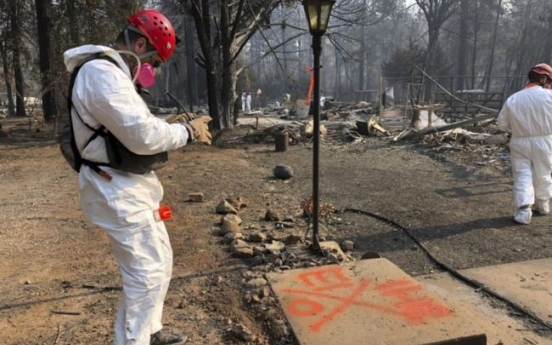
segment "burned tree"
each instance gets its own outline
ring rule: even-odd
[[[427,21],[428,33],[427,59],[426,64],[426,70],[433,72],[433,70],[436,52],[438,45],[439,34],[441,29],[444,24],[452,15],[456,9],[459,2],[459,0],[416,0],[416,3],[423,13]]]
[[[236,89],[237,77],[235,61],[248,41],[259,28],[267,24],[271,13],[282,0],[241,0],[235,1],[223,0],[216,2],[205,0],[180,0],[181,5],[193,16],[201,50],[201,54],[196,57],[196,62],[206,71],[209,112],[213,119],[212,126],[217,129],[228,128],[232,126],[231,115],[234,102],[237,97]]]

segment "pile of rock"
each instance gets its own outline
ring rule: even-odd
[[[301,268],[313,267],[355,260],[351,253],[354,248],[354,242],[344,241],[336,248],[326,247],[324,256],[315,253],[310,249],[311,243],[308,232],[310,225],[301,209],[282,211],[269,204],[261,218],[244,222],[243,217],[248,219],[246,211],[247,206],[242,197],[221,199],[215,208],[215,212],[221,215],[220,221],[213,226],[212,233],[220,238],[220,243],[224,245],[233,257],[243,259],[248,265],[248,269],[242,273],[242,297],[246,306],[254,311],[254,315],[264,323],[272,338],[287,343],[292,337],[277,300],[265,278],[265,273]],[[232,324],[228,326],[227,333],[229,337],[239,342],[255,343],[256,337],[241,324]],[[290,166],[278,166],[273,169],[274,177],[284,180],[292,178],[294,174]],[[333,239],[325,225],[320,224],[320,240],[324,241]],[[211,284],[215,285],[220,283],[216,278]]]

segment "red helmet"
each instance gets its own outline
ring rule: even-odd
[[[177,42],[177,38],[172,25],[165,15],[157,10],[147,9],[136,13],[127,18],[127,21],[136,27],[150,42],[155,48],[162,60],[165,62],[174,51]]]
[[[551,81],[552,79],[552,67],[549,65],[545,63],[540,63],[531,68],[530,73],[533,72],[536,74],[540,75],[544,75],[548,76]]]

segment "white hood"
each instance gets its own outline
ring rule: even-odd
[[[97,45],[84,45],[78,47],[67,50],[63,55],[64,57],[64,63],[68,72],[72,72],[83,60],[94,54],[102,52],[115,60],[122,69],[124,73],[131,77],[130,72],[127,65],[124,61],[119,53],[113,49],[109,47]]]

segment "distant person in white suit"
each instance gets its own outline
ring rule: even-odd
[[[247,92],[246,99],[246,110],[244,111],[248,112],[251,112],[251,103],[252,99],[251,92]]]
[[[497,124],[500,129],[511,131],[510,149],[513,175],[513,204],[514,220],[521,224],[529,224],[532,217],[532,205],[540,215],[547,215],[550,211],[549,201],[552,197],[552,92],[546,88],[552,80],[552,67],[544,62],[533,67],[528,74],[529,81],[523,89],[510,96],[506,101],[497,119]]]

